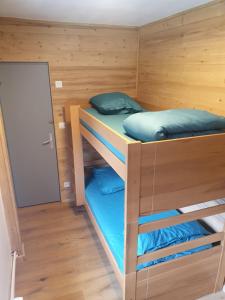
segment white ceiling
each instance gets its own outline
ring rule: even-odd
[[[68,22],[91,24],[120,25],[139,26],[154,21],[211,1],[212,0],[0,0],[0,16],[30,19]]]

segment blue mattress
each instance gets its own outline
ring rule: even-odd
[[[103,195],[99,190],[96,180],[93,176],[86,185],[86,198],[90,208],[108,244],[121,272],[124,273],[124,191],[120,191],[112,194]],[[173,245],[186,241],[196,239],[209,234],[209,232],[201,225],[196,221],[194,221],[154,231],[148,233],[140,234],[138,237],[138,245],[137,254],[140,255]],[[187,255],[210,248],[212,245],[207,245],[190,250],[146,263],[138,266],[137,270],[179,257]],[[176,209],[158,214],[142,217],[139,220],[140,225],[141,224],[177,215],[180,213]]]

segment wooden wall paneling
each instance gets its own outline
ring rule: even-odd
[[[57,140],[57,145],[56,143],[57,148],[58,166],[60,177],[59,175],[60,185],[61,197],[62,201],[71,201],[71,199],[74,199],[74,188],[73,190],[74,175],[72,165],[73,167],[73,154],[71,150],[70,143],[70,139],[71,137],[69,128],[67,124],[65,130],[59,129],[58,122],[65,122],[64,115],[64,108],[60,105],[53,105],[53,111],[55,127],[55,132]],[[71,187],[64,189],[64,183],[66,181],[71,182]]]
[[[88,98],[98,93],[114,91],[122,91],[127,93],[132,96],[136,97],[136,79],[137,57],[138,33],[136,28],[132,28],[103,26],[83,26],[71,24],[21,20],[8,18],[0,18],[0,61],[24,61],[41,62],[45,61],[49,63],[50,77],[55,125],[61,193],[62,200],[73,200],[73,189],[64,189],[63,185],[64,181],[68,181],[73,182],[72,159],[68,144],[68,128],[64,129],[58,129],[58,122],[65,122],[64,109],[66,103],[72,101],[82,101],[86,102]],[[63,89],[55,89],[55,80],[63,80]]]
[[[91,166],[91,163],[95,161],[103,161],[103,158],[101,156],[87,140],[83,138],[83,148],[84,162],[87,166]]]
[[[225,25],[224,21],[225,11],[225,1],[213,1],[206,5],[142,27],[140,31],[139,77],[138,84],[138,95],[140,101],[148,104],[153,107],[164,109],[184,107],[205,109],[215,113],[225,115],[225,96],[224,91],[225,85],[224,76],[225,52]]]

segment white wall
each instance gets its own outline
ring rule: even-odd
[[[10,245],[9,237],[7,229],[6,221],[4,212],[3,203],[1,195],[1,190],[0,192],[0,299],[3,300],[9,300],[10,298],[10,283],[11,279],[12,259]]]
[[[139,26],[174,14],[206,3],[212,1],[212,0],[148,0],[104,0],[106,1],[88,0],[77,1],[71,0],[57,0],[57,5],[52,6],[53,0],[36,0],[31,1],[25,0],[0,0],[0,16],[23,18],[27,19],[46,20],[81,23],[91,24],[122,25],[128,25]]]

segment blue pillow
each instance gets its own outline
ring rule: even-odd
[[[113,93],[108,93],[100,94],[95,96],[90,99],[90,102],[95,109],[99,112],[103,114],[109,115],[120,114],[129,114],[133,113],[142,112],[143,110],[141,106],[132,98],[125,94],[120,92],[111,92]]]
[[[109,194],[114,193],[120,191],[124,189],[124,182],[118,175],[111,167],[101,167],[103,168],[99,168],[93,169],[93,174],[97,182],[97,184],[101,193],[104,194]]]

